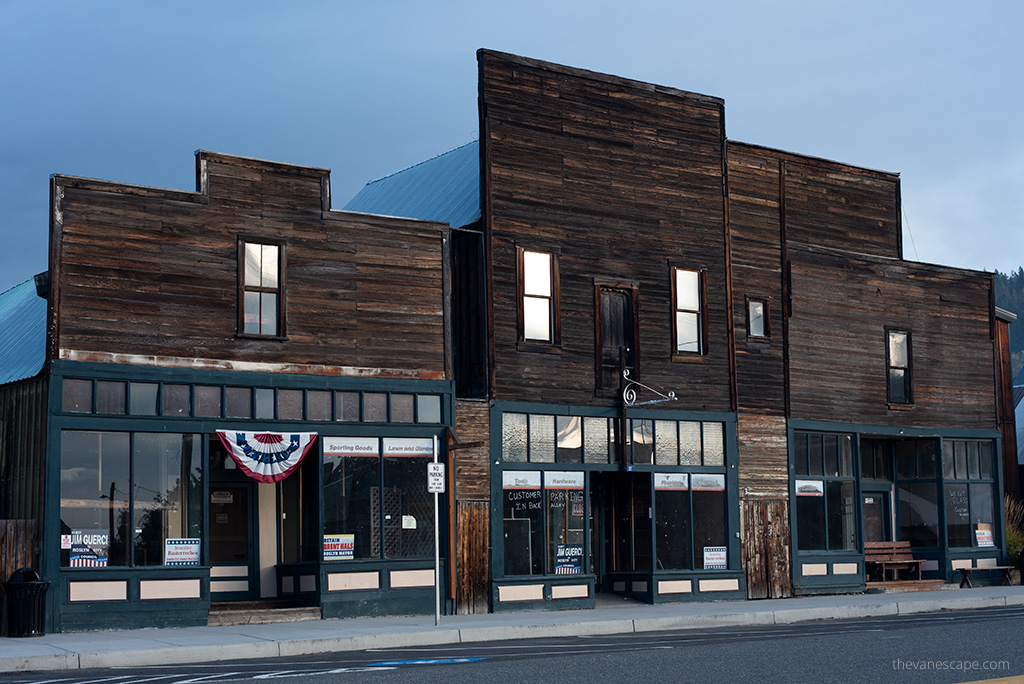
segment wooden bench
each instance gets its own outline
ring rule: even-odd
[[[874,575],[881,581],[887,581],[887,571],[893,571],[893,581],[897,579],[897,571],[902,568],[908,568],[916,571],[916,579],[921,580],[921,565],[924,561],[913,558],[911,545],[909,541],[893,541],[889,542],[865,542],[865,571],[869,579]]]
[[[971,575],[973,571],[987,571],[989,570],[1001,572],[1001,585],[1011,586],[1010,575],[1015,568],[1014,566],[997,566],[960,568],[961,576],[960,588],[973,588],[971,581]]]

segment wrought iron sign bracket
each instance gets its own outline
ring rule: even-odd
[[[666,394],[661,392],[630,378],[630,374],[629,369],[623,369],[622,374],[626,384],[622,391],[623,402],[626,407],[632,407],[656,404],[677,400],[675,393],[671,391]],[[647,390],[657,395],[660,398],[639,402],[637,400],[637,388]]]

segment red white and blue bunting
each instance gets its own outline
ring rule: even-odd
[[[263,483],[271,483],[283,480],[292,473],[309,450],[318,433],[292,433],[244,432],[217,430],[218,436],[240,469],[249,477]]]

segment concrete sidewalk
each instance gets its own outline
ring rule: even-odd
[[[602,601],[598,608],[587,610],[530,612],[441,617],[441,625],[435,626],[433,616],[340,619],[252,625],[67,633],[28,638],[0,638],[0,672],[43,670],[69,670],[115,666],[176,664],[360,650],[371,648],[397,648],[525,638],[570,636],[791,623],[824,619],[868,617],[950,610],[1024,605],[1024,586],[1004,586],[906,593],[839,595],[753,601],[703,602],[649,605],[628,601]]]

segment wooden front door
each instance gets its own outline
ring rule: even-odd
[[[210,593],[212,601],[251,600],[256,597],[257,581],[255,546],[252,533],[255,515],[254,508],[256,488],[252,483],[222,484],[210,483],[209,559],[211,567]]]
[[[748,500],[743,502],[744,520],[744,558],[748,596],[751,599],[789,597],[792,593],[790,569],[790,552],[787,501],[780,499]]]

